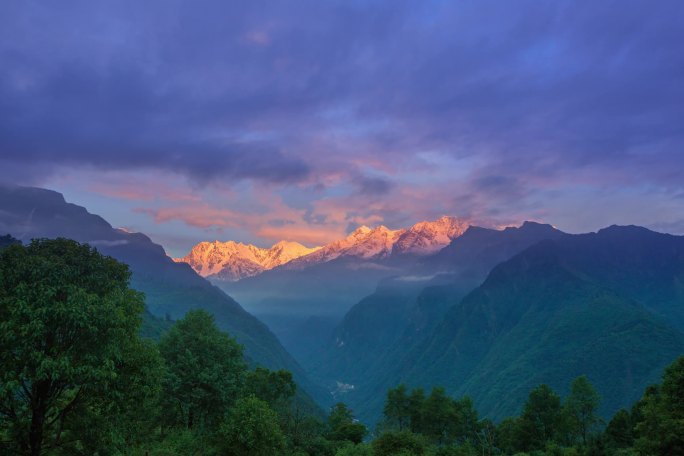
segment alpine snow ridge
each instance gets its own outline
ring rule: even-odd
[[[193,247],[191,251],[183,258],[175,258],[174,261],[187,263],[199,274],[205,277],[212,276],[219,279],[233,281],[259,274],[264,271],[289,262],[294,259],[317,251],[319,247],[309,248],[296,242],[286,241],[281,241],[268,248],[261,248],[253,245],[230,241],[225,242],[216,241],[212,242],[201,242]]]
[[[361,226],[344,238],[320,247],[309,248],[296,242],[288,241],[281,241],[269,248],[262,248],[249,244],[231,241],[199,242],[185,257],[174,259],[178,262],[186,262],[198,273],[203,276],[221,280],[234,281],[258,275],[264,271],[278,267],[284,267],[288,269],[302,269],[342,257],[356,258],[362,260],[372,260],[407,254],[420,255],[428,255],[440,250],[465,232],[470,225],[468,221],[456,217],[444,216],[432,221],[422,221],[406,229],[393,230],[381,225],[374,228]]]

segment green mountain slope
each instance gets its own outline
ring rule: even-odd
[[[382,404],[387,372],[394,372],[408,350],[431,334],[449,308],[459,303],[460,299],[483,281],[491,268],[540,240],[559,238],[565,234],[548,225],[526,222],[521,227],[499,230],[471,227],[447,247],[433,256],[419,259],[410,268],[411,274],[383,281],[374,293],[357,303],[346,315],[327,344],[302,362],[315,378],[333,390],[341,383],[354,385],[354,389],[340,397],[361,412],[371,409],[368,404]]]
[[[604,398],[601,411],[606,416],[637,399],[647,384],[656,380],[663,367],[684,351],[681,316],[684,306],[682,287],[684,237],[666,235],[635,227],[612,227],[599,232],[583,235],[563,235],[535,244],[494,268],[483,283],[459,301],[460,288],[440,286],[425,289],[416,301],[427,315],[445,315],[439,323],[405,311],[410,323],[402,329],[403,334],[387,346],[368,348],[358,356],[373,356],[373,362],[366,361],[364,370],[337,370],[357,381],[345,398],[364,420],[372,422],[379,418],[385,390],[401,382],[414,386],[444,385],[454,395],[470,394],[482,412],[493,418],[501,418],[518,412],[530,389],[540,383],[547,383],[562,393],[571,378],[586,373]],[[494,252],[506,244],[480,238],[481,243],[474,242],[450,253],[451,258],[470,259],[470,266],[462,271],[476,271],[484,266],[473,260],[495,257]],[[383,323],[382,312],[376,310],[365,315],[376,323],[354,324],[348,328],[374,327]],[[490,254],[475,255],[484,246]],[[487,237],[492,235],[482,230],[476,235]],[[440,313],[446,304],[451,304],[447,311]],[[388,299],[386,306],[395,305]]]
[[[470,394],[483,413],[498,419],[518,412],[531,388],[541,383],[547,383],[562,392],[569,380],[586,373],[603,396],[602,413],[607,416],[638,398],[646,385],[656,380],[663,367],[684,351],[684,334],[654,315],[637,302],[617,291],[587,279],[566,266],[554,243],[543,243],[493,270],[486,282],[450,311],[433,335],[404,359],[402,368],[406,369],[402,376],[411,384],[445,384],[455,394]]]
[[[284,368],[291,371],[300,387],[314,396],[319,402],[326,404],[328,400],[327,394],[311,382],[301,367],[289,354],[265,325],[248,313],[235,301],[218,288],[199,276],[186,264],[174,263],[165,253],[162,247],[154,243],[146,236],[140,233],[130,233],[115,229],[101,217],[89,213],[85,208],[66,202],[61,194],[50,190],[22,187],[0,187],[0,233],[8,233],[23,241],[38,237],[66,237],[91,244],[103,253],[128,264],[133,272],[132,286],[145,293],[147,307],[151,314],[164,318],[179,319],[190,309],[201,308],[213,313],[218,327],[229,333],[245,346],[245,355],[256,363],[272,369]],[[160,330],[159,325],[147,318],[152,337]]]

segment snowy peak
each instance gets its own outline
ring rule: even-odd
[[[327,262],[343,256],[348,257],[353,257],[367,260],[387,257],[391,253],[392,247],[404,230],[392,230],[382,225],[372,229],[366,226],[361,226],[344,239],[332,242],[313,253],[294,260],[287,265],[288,268],[304,268],[314,264]]]
[[[426,255],[436,252],[447,245],[454,239],[464,233],[469,226],[467,221],[454,217],[444,216],[436,220],[419,222],[408,229],[392,230],[382,225],[372,229],[366,226],[359,227],[344,239],[329,244],[314,253],[301,257],[289,263],[287,268],[304,268],[314,264],[326,262],[343,256],[368,260],[385,258],[391,255],[413,254],[418,255]]]
[[[411,254],[416,255],[426,255],[436,252],[447,245],[455,238],[463,234],[469,226],[468,222],[458,218],[445,216],[436,220],[419,222],[408,229],[393,230],[381,225],[373,228],[363,225],[357,228],[346,237],[328,244],[322,247],[308,248],[296,242],[282,240],[266,250],[253,245],[234,242],[202,242],[196,245],[188,255],[175,261],[187,262],[202,276],[212,276],[219,279],[233,281],[259,274],[266,270],[282,266],[289,269],[302,269],[342,257],[359,259],[364,261],[379,260],[395,255]]]
[[[299,243],[291,241],[280,241],[264,252],[264,256],[261,262],[265,269],[271,269],[291,261],[294,259],[307,255],[319,249],[319,247],[309,248]]]
[[[392,253],[396,255],[409,253],[412,254],[425,255],[433,253],[445,247],[454,239],[462,235],[469,227],[469,222],[455,217],[443,216],[436,220],[432,221],[425,221],[417,223],[407,230],[397,241],[394,246]]]
[[[382,225],[374,229],[367,231],[363,238],[359,239],[357,243],[346,250],[345,254],[361,258],[368,259],[382,257],[387,257],[392,251],[392,247],[406,230],[391,230]]]
[[[309,248],[296,242],[286,241],[281,241],[267,249],[248,244],[231,241],[223,242],[216,241],[212,242],[201,242],[193,247],[186,257],[173,259],[174,261],[187,263],[197,272],[204,277],[213,276],[226,280],[238,280],[242,278],[252,276],[286,263],[296,258],[315,252],[319,247]]]

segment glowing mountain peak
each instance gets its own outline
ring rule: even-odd
[[[174,261],[187,263],[201,275],[205,277],[215,275],[226,280],[238,280],[242,278],[258,274],[266,270],[279,266],[299,257],[315,252],[319,247],[309,248],[299,243],[291,241],[281,241],[268,248],[263,248],[230,240],[225,242],[218,241],[197,243],[185,257],[174,259]]]
[[[433,253],[448,245],[452,240],[465,232],[469,225],[467,221],[453,217],[443,216],[436,220],[419,222],[407,229],[393,230],[381,224],[373,228],[361,225],[344,238],[320,247],[309,248],[295,241],[283,240],[266,249],[234,241],[199,242],[186,257],[175,260],[186,262],[203,276],[213,276],[226,280],[235,280],[259,274],[264,271],[282,266],[299,269],[326,262],[342,257],[355,258],[362,260],[378,260],[394,255],[406,254],[423,255]]]

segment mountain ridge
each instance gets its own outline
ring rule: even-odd
[[[385,361],[365,370],[362,377],[347,368],[348,375],[338,380],[350,384],[364,377],[364,383],[345,398],[366,420],[378,419],[382,404],[376,398],[377,393],[401,382],[411,386],[443,385],[452,395],[471,395],[481,412],[498,420],[518,412],[530,389],[541,382],[562,392],[567,379],[586,373],[604,398],[600,413],[607,416],[639,397],[644,387],[655,380],[664,366],[684,350],[684,237],[657,233],[644,228],[614,226],[592,233],[573,235],[565,234],[538,242],[492,268],[483,283],[461,299],[453,292],[452,305],[426,337],[419,337],[410,343],[394,342],[401,352],[397,357],[383,355]],[[459,258],[467,259],[473,250],[462,247]],[[479,246],[488,248],[497,244],[485,239]]]
[[[129,265],[132,273],[131,287],[144,293],[146,306],[150,313],[162,318],[181,319],[189,309],[204,309],[214,315],[217,326],[237,339],[245,348],[245,354],[255,363],[273,369],[289,369],[303,391],[313,394],[320,403],[325,404],[328,396],[312,383],[299,364],[284,348],[276,337],[265,324],[249,313],[235,300],[220,289],[198,275],[189,265],[172,261],[161,246],[152,242],[146,235],[114,228],[103,218],[90,212],[85,208],[66,201],[63,195],[55,191],[31,187],[18,187],[0,186],[0,232],[10,234],[23,242],[35,238],[51,238],[64,237],[90,244],[101,252]]]
[[[323,246],[310,248],[293,241],[281,241],[266,249],[235,241],[215,242],[204,241],[195,245],[187,255],[173,261],[189,263],[198,274],[215,280],[236,281],[261,274],[265,271],[277,268],[294,269],[305,269],[311,266],[346,257],[364,260],[374,260],[403,255],[427,256],[447,246],[452,240],[461,235],[469,228],[470,222],[464,219],[450,216],[443,216],[435,220],[418,222],[410,227],[393,230],[382,225],[372,228],[365,225],[360,226],[344,238],[329,243]],[[274,261],[274,251],[279,248],[285,253]]]
[[[309,248],[297,242],[282,240],[268,248],[261,248],[254,245],[231,241],[221,242],[217,240],[212,242],[204,241],[196,244],[186,256],[181,258],[174,258],[174,262],[183,262],[188,264],[199,274],[204,277],[212,276],[222,280],[237,280],[259,274],[264,271],[287,263],[297,258],[318,251],[320,247]]]

